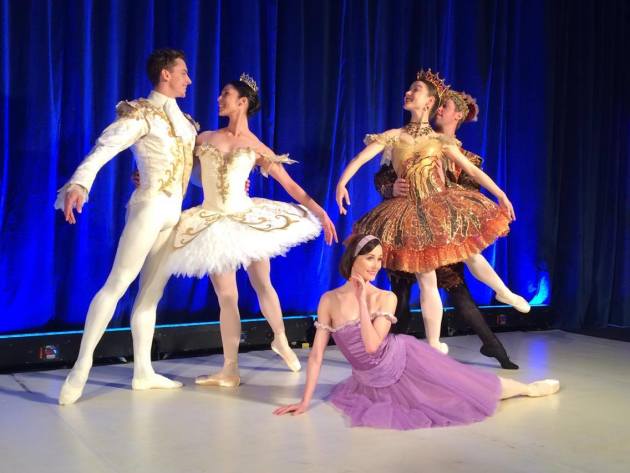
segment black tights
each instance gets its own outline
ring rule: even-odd
[[[410,295],[412,286],[415,281],[408,276],[389,272],[388,274],[392,290],[397,297],[397,303],[395,316],[398,320],[396,324],[392,325],[391,332],[396,333],[407,334],[411,318],[410,307]]]

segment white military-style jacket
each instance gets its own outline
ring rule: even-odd
[[[190,116],[181,112],[175,100],[153,90],[148,98],[119,102],[116,107],[117,119],[103,131],[92,150],[80,164],[70,179],[59,191],[55,207],[62,210],[66,192],[73,186],[80,186],[85,192],[86,200],[95,178],[101,167],[122,151],[131,146],[140,176],[140,186],[134,191],[128,205],[147,200],[161,193],[183,197],[187,188],[193,166],[193,151],[199,126]]]

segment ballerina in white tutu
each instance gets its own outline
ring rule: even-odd
[[[289,248],[317,237],[323,228],[326,242],[330,244],[337,239],[335,228],[327,214],[288,174],[282,164],[295,163],[285,155],[277,156],[248,129],[248,117],[260,109],[257,84],[248,76],[243,74],[239,80],[227,83],[218,99],[219,115],[229,119],[228,126],[216,131],[205,131],[198,136],[195,154],[199,158],[204,198],[203,204],[187,210],[183,213],[174,235],[174,249],[163,263],[170,274],[201,277],[209,275],[218,298],[220,307],[220,323],[224,355],[224,368],[217,374],[197,377],[196,384],[230,387],[240,384],[237,355],[241,332],[235,271],[241,267],[245,268],[257,295],[261,310],[275,334],[271,348],[284,359],[291,371],[301,370],[299,360],[288,344],[277,294],[270,281],[270,258],[286,253]],[[299,204],[280,202],[259,198],[250,198],[245,191],[245,183],[251,171],[258,164],[263,175],[274,177]]]

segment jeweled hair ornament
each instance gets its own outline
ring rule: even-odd
[[[252,77],[245,73],[242,73],[239,79],[241,81],[248,85],[254,92],[258,92],[258,87],[256,82]]]

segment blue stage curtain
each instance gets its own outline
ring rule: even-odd
[[[554,291],[553,301],[564,327],[575,329],[585,327],[630,326],[630,69],[627,57],[630,46],[630,2],[605,2],[560,0],[551,3],[548,25],[550,46],[547,52],[552,67],[546,72],[548,93],[547,98],[546,128],[548,162],[538,171],[546,175],[546,220],[540,242],[546,253],[542,257],[549,261]]]
[[[628,17],[621,1],[610,9],[597,8],[601,2],[585,2],[577,12],[572,2],[431,0],[421,1],[284,1],[226,0],[222,1],[82,0],[67,1],[1,0],[2,50],[0,237],[0,333],[81,327],[90,301],[108,275],[124,221],[126,203],[132,189],[130,175],[134,168],[130,151],[123,152],[100,171],[78,225],[69,227],[52,207],[56,190],[66,181],[106,125],[114,119],[116,102],[148,95],[151,88],[145,74],[145,60],[155,47],[173,47],[185,50],[193,84],[180,105],[208,130],[223,126],[217,115],[216,99],[222,85],[244,71],[258,79],[263,109],[251,122],[252,130],[277,152],[288,152],[300,163],[287,167],[290,173],[331,215],[341,236],[347,236],[354,221],[380,201],[371,181],[379,166],[377,158],[358,173],[349,186],[353,204],[347,217],[338,217],[334,197],[335,184],[344,166],[361,149],[363,135],[401,126],[407,118],[401,108],[403,94],[418,69],[430,67],[441,72],[456,89],[463,89],[477,97],[482,111],[478,122],[464,125],[458,134],[466,148],[485,157],[484,168],[506,190],[518,213],[510,235],[484,253],[511,288],[536,302],[557,302],[561,326],[629,324],[628,213],[628,106],[621,106],[629,82],[623,56],[623,21]],[[321,293],[342,282],[336,268],[343,247],[327,247],[321,238],[272,261],[272,278],[286,314],[314,313]],[[159,323],[217,320],[217,303],[208,280],[172,279],[159,308]],[[279,185],[253,173],[251,194],[282,200],[290,199]],[[256,316],[260,308],[243,272],[239,272],[240,302],[243,317]],[[137,287],[135,283],[119,304],[111,326],[126,326]],[[479,303],[491,302],[490,290],[473,282],[473,293]],[[198,204],[202,192],[191,185],[184,207]],[[625,76],[614,72],[620,61]]]

